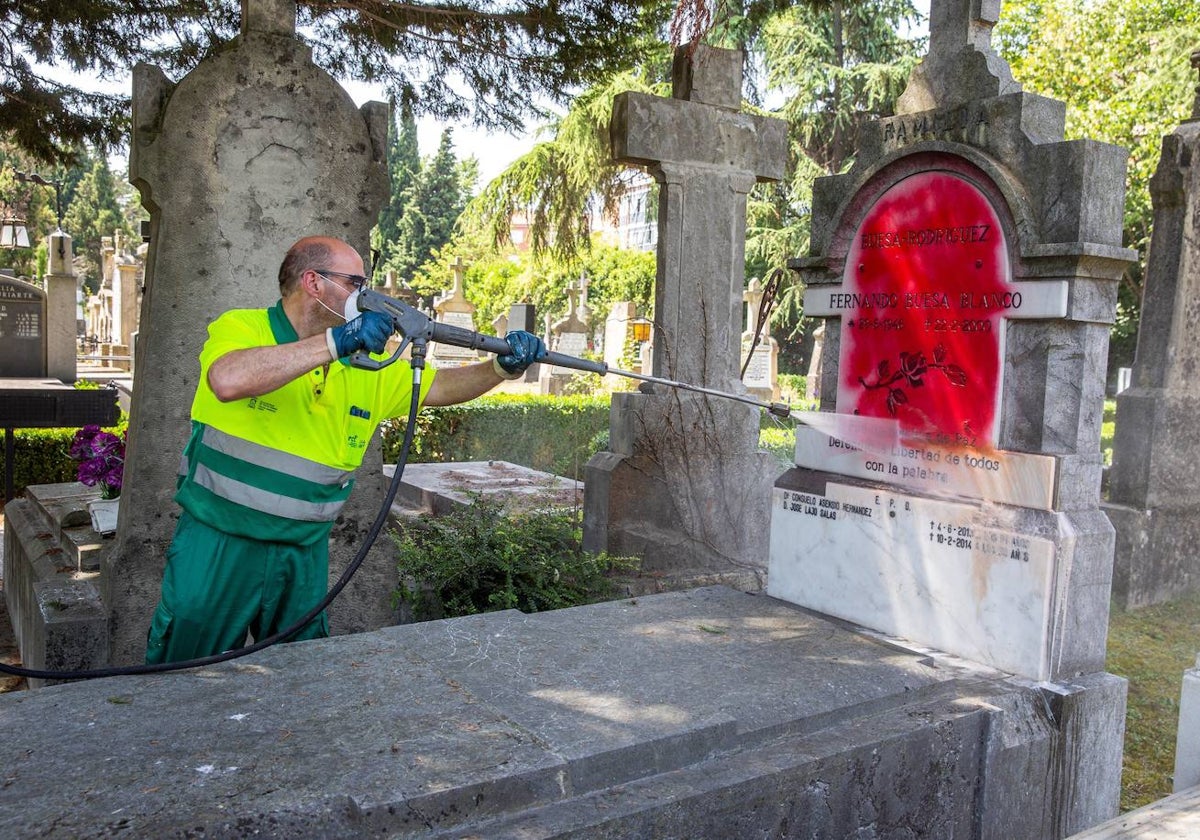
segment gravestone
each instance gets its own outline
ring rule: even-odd
[[[580,317],[578,311],[578,302],[581,292],[580,286],[569,284],[567,289],[568,301],[568,312],[562,319],[550,325],[548,332],[548,346],[553,351],[576,357],[581,357],[588,351],[588,340],[587,325]],[[542,393],[561,394],[578,372],[572,369],[542,364],[541,366]]]
[[[761,281],[756,278],[752,278],[743,294],[747,313],[747,327],[742,336],[741,351],[743,360],[748,359],[742,379],[751,395],[767,401],[778,401],[780,397],[778,381],[778,344],[769,334],[769,324],[764,324],[756,342],[754,331],[763,294]]]
[[[1154,210],[1153,237],[1148,257],[1137,346],[1130,387],[1118,393],[1112,468],[1109,472],[1109,503],[1105,509],[1117,532],[1113,589],[1115,601],[1125,609],[1163,602],[1200,589],[1200,560],[1195,549],[1200,540],[1200,488],[1196,480],[1196,465],[1200,452],[1200,391],[1195,373],[1200,362],[1197,309],[1200,304],[1200,241],[1196,236],[1200,205],[1200,97],[1189,119],[1163,140],[1160,162],[1150,184]],[[1200,70],[1199,51],[1192,56],[1192,65]]]
[[[197,358],[206,337],[206,325],[228,308],[271,306],[278,298],[277,271],[288,246],[304,235],[326,234],[340,237],[367,254],[368,236],[388,189],[385,156],[388,113],[381,102],[356,108],[348,94],[311,60],[311,48],[295,37],[296,4],[287,0],[243,0],[241,34],[174,83],[157,68],[142,63],[134,69],[130,176],[150,214],[150,237],[129,431],[128,456],[116,546],[103,567],[103,595],[110,614],[112,658],[119,663],[142,659],[149,619],[157,600],[165,554],[179,510],[173,501],[178,461],[189,432],[189,408],[199,371]],[[383,626],[395,616],[389,600],[395,576],[389,552],[377,547],[329,612],[334,633]],[[336,578],[351,560],[385,496],[379,447],[372,445],[357,476],[357,487],[332,534],[330,573]]]
[[[466,298],[464,282],[466,266],[460,255],[451,266],[454,278],[452,289],[434,301],[435,316],[437,321],[474,332],[474,314],[476,307]],[[478,352],[448,344],[433,343],[429,352],[430,363],[437,367],[456,367],[474,363],[480,360]]]
[[[741,112],[742,52],[700,47],[693,53],[677,50],[673,66],[673,96],[667,99],[634,92],[621,93],[614,102],[611,136],[615,161],[646,166],[660,185],[658,253],[655,287],[652,375],[744,395],[739,374],[747,194],[756,181],[782,178],[786,159],[786,123]],[[644,570],[660,573],[675,584],[715,578],[746,588],[760,588],[765,561],[770,485],[778,471],[771,456],[758,450],[759,411],[748,405],[689,392],[643,386],[641,392],[617,392],[613,397],[609,450],[593,456],[586,468],[584,546],[588,550],[641,556]]]
[[[775,483],[768,594],[926,648],[937,649],[1051,686],[1063,697],[1077,696],[1079,675],[1103,675],[1114,533],[1099,507],[1101,468],[1100,435],[1109,329],[1114,319],[1118,279],[1135,254],[1121,247],[1125,150],[1091,141],[1063,142],[1064,106],[1020,91],[987,43],[1000,3],[975,0],[933,0],[930,54],[914,73],[894,115],[864,124],[853,168],[815,183],[810,256],[790,262],[807,284],[803,311],[826,320],[822,408],[841,418],[842,440],[799,426],[793,468]],[[1093,779],[1095,766],[1120,766],[1122,705],[1111,694],[1082,727],[1090,734],[1087,748],[1035,773],[1054,780],[1038,803],[1070,833],[1116,813],[1117,778]]]
[[[47,313],[46,293],[40,288],[16,277],[0,275],[0,378],[44,378],[48,376],[46,323]]]

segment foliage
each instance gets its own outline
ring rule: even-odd
[[[477,124],[510,130],[521,127],[522,116],[539,113],[539,102],[554,102],[636,63],[669,13],[667,5],[629,0],[535,0],[507,7],[478,2],[454,5],[347,0],[335,4],[300,1],[297,32],[312,45],[314,60],[335,77],[381,83],[401,108],[447,120],[471,115]],[[206,3],[132,4],[115,0],[84,0],[68,3],[5,3],[0,14],[0,122],[18,144],[43,161],[70,161],[84,140],[106,152],[129,135],[129,97],[86,93],[42,76],[35,62],[109,81],[125,76],[138,60],[155,64],[176,79],[240,32],[240,3],[233,0]]]
[[[1195,74],[1189,67],[1189,55],[1200,42],[1200,4],[1185,0],[1008,0],[994,34],[999,52],[1010,63],[1014,76],[1026,90],[1066,102],[1066,139],[1090,138],[1115,144],[1129,149],[1124,224],[1124,243],[1146,255],[1153,219],[1148,183],[1160,157],[1161,138],[1187,118],[1194,104]],[[1117,323],[1112,333],[1109,369],[1131,364],[1140,311],[1142,271],[1136,268],[1127,273],[1119,289]]]
[[[614,97],[627,90],[661,94],[669,92],[662,79],[666,66],[663,55],[654,66],[659,75],[657,80],[653,72],[622,72],[576,96],[565,116],[544,131],[553,138],[539,143],[496,178],[468,206],[463,223],[469,228],[487,231],[498,249],[510,245],[510,219],[523,214],[530,226],[530,245],[535,258],[548,253],[569,266],[590,245],[589,219],[598,212],[614,213],[616,200],[631,176],[623,165],[613,164],[609,131]]]
[[[797,4],[767,18],[761,29],[761,60],[766,68],[768,91],[787,97],[777,115],[789,123],[788,181],[781,190],[758,186],[750,202],[746,252],[749,273],[764,277],[770,269],[784,265],[787,258],[807,251],[813,182],[820,176],[842,173],[852,164],[857,129],[866,122],[893,114],[894,104],[924,48],[923,39],[904,38],[897,33],[911,29],[920,18],[910,0],[866,0],[860,3]],[[802,332],[802,289],[794,283],[782,292],[772,320],[778,330],[792,340]]]
[[[654,252],[629,250],[597,242],[576,260],[565,264],[549,254],[540,259],[513,251],[495,252],[477,232],[458,236],[415,274],[412,283],[413,288],[426,297],[449,287],[452,277],[449,265],[460,256],[468,266],[465,281],[467,298],[476,305],[475,319],[476,327],[485,330],[500,314],[506,314],[515,302],[533,303],[539,313],[547,313],[556,318],[567,312],[566,286],[585,273],[589,279],[590,326],[601,329],[613,302],[631,300],[643,311],[650,311],[656,264]]]
[[[76,481],[77,466],[67,455],[76,429],[19,429],[14,431],[13,476],[14,493],[18,495],[28,486]],[[6,456],[0,446],[0,463],[7,471]]]
[[[402,279],[412,278],[417,269],[429,262],[436,252],[449,242],[456,222],[465,206],[477,176],[477,165],[473,158],[464,164],[457,162],[453,148],[452,131],[446,128],[442,134],[439,148],[435,156],[421,166],[403,197],[404,207],[396,226],[396,239],[386,244],[390,253],[384,263],[384,269],[395,270]]]
[[[593,440],[598,432],[609,427],[609,401],[607,396],[554,397],[531,395],[495,394],[460,405],[424,408],[418,416],[418,426],[410,458],[414,462],[434,462],[500,460],[581,480],[584,466],[594,452]],[[384,461],[392,464],[397,460],[403,439],[403,422],[393,421],[384,424],[382,435]]]
[[[605,554],[593,555],[581,551],[581,527],[575,511],[559,510],[509,515],[497,499],[476,495],[470,504],[442,516],[413,519],[403,523],[393,538],[398,548],[401,586],[397,596],[411,607],[418,621],[514,608],[528,613],[592,603],[614,597],[619,593],[610,574],[636,568],[633,558],[612,558]]]
[[[0,140],[0,215],[24,218],[32,249],[17,248],[0,250],[0,264],[13,269],[18,276],[35,277],[42,276],[38,270],[39,260],[45,260],[45,235],[56,228],[54,190],[30,183],[21,183],[16,180],[13,169],[29,174],[38,171],[38,161],[11,143]],[[62,172],[39,173],[51,180],[58,178]]]
[[[63,227],[73,238],[73,248],[81,264],[77,269],[82,280],[92,288],[99,289],[102,284],[102,239],[119,232],[127,243],[133,241],[136,229],[118,199],[119,192],[116,180],[104,155],[92,158],[90,167],[78,182],[73,192],[69,206],[64,209]]]
[[[69,457],[78,462],[77,480],[87,486],[100,486],[102,499],[118,498],[122,490],[125,455],[125,434],[118,435],[101,430],[98,425],[86,425],[74,435],[68,453]]]
[[[390,180],[390,193],[388,202],[380,212],[376,228],[372,232],[372,248],[378,253],[372,268],[381,267],[396,260],[399,237],[399,227],[411,189],[421,168],[416,122],[410,108],[402,111],[389,125],[387,158]],[[374,280],[381,281],[376,271]]]
[[[1196,637],[1200,629],[1200,596],[1194,595],[1173,602],[1126,612],[1114,609],[1110,617],[1106,669],[1129,680],[1122,771],[1121,810],[1126,811],[1146,805],[1171,794],[1179,710],[1178,702],[1182,673],[1196,664]]]

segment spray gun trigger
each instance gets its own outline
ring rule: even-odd
[[[772,403],[767,407],[768,412],[778,417],[786,419],[790,417],[791,413],[790,405],[782,403]]]

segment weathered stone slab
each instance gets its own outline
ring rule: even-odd
[[[28,487],[24,497],[10,502],[5,508],[4,549],[4,596],[23,664],[34,669],[70,670],[97,667],[105,663],[108,656],[107,618],[98,586],[98,572],[83,568],[83,562],[91,566],[112,543],[101,539],[88,525],[63,528],[63,522],[75,522],[89,499],[98,497],[98,491],[76,483]],[[38,688],[54,682],[37,678],[29,680],[30,688]]]
[[[1121,727],[1090,710],[1088,699],[1125,691],[1118,678],[1031,687],[926,651],[908,649],[860,633],[776,600],[716,587],[532,615],[511,611],[278,646],[232,663],[169,675],[111,678],[0,697],[0,756],[7,784],[0,788],[0,834],[5,836],[128,837],[633,837],[850,836],[861,830],[891,837],[905,825],[928,826],[936,837],[1061,837],[1115,811]],[[1078,767],[1108,773],[1104,802],[1076,794]],[[1052,819],[1083,806],[1062,826]]]
[[[582,505],[583,485],[570,479],[504,461],[480,461],[476,462],[412,463],[406,465],[393,507],[401,515],[416,510],[441,515],[472,502],[474,497],[481,496],[500,500],[509,511],[525,511],[559,507],[573,508]],[[384,474],[390,481],[395,474],[395,465],[384,465]]]

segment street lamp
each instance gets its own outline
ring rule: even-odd
[[[62,232],[61,190],[62,180],[50,180],[37,173],[27,173],[14,169],[13,172],[15,180],[21,183],[30,183],[55,189],[56,232]],[[30,247],[28,234],[23,221],[14,218],[4,220],[0,230],[0,246],[11,247]],[[59,236],[58,247],[58,254],[61,260],[65,255],[65,240]],[[12,235],[8,236],[10,221],[12,225]],[[9,242],[14,244],[5,244]]]
[[[17,217],[11,210],[0,222],[0,248],[14,249],[31,247],[24,219]]]

